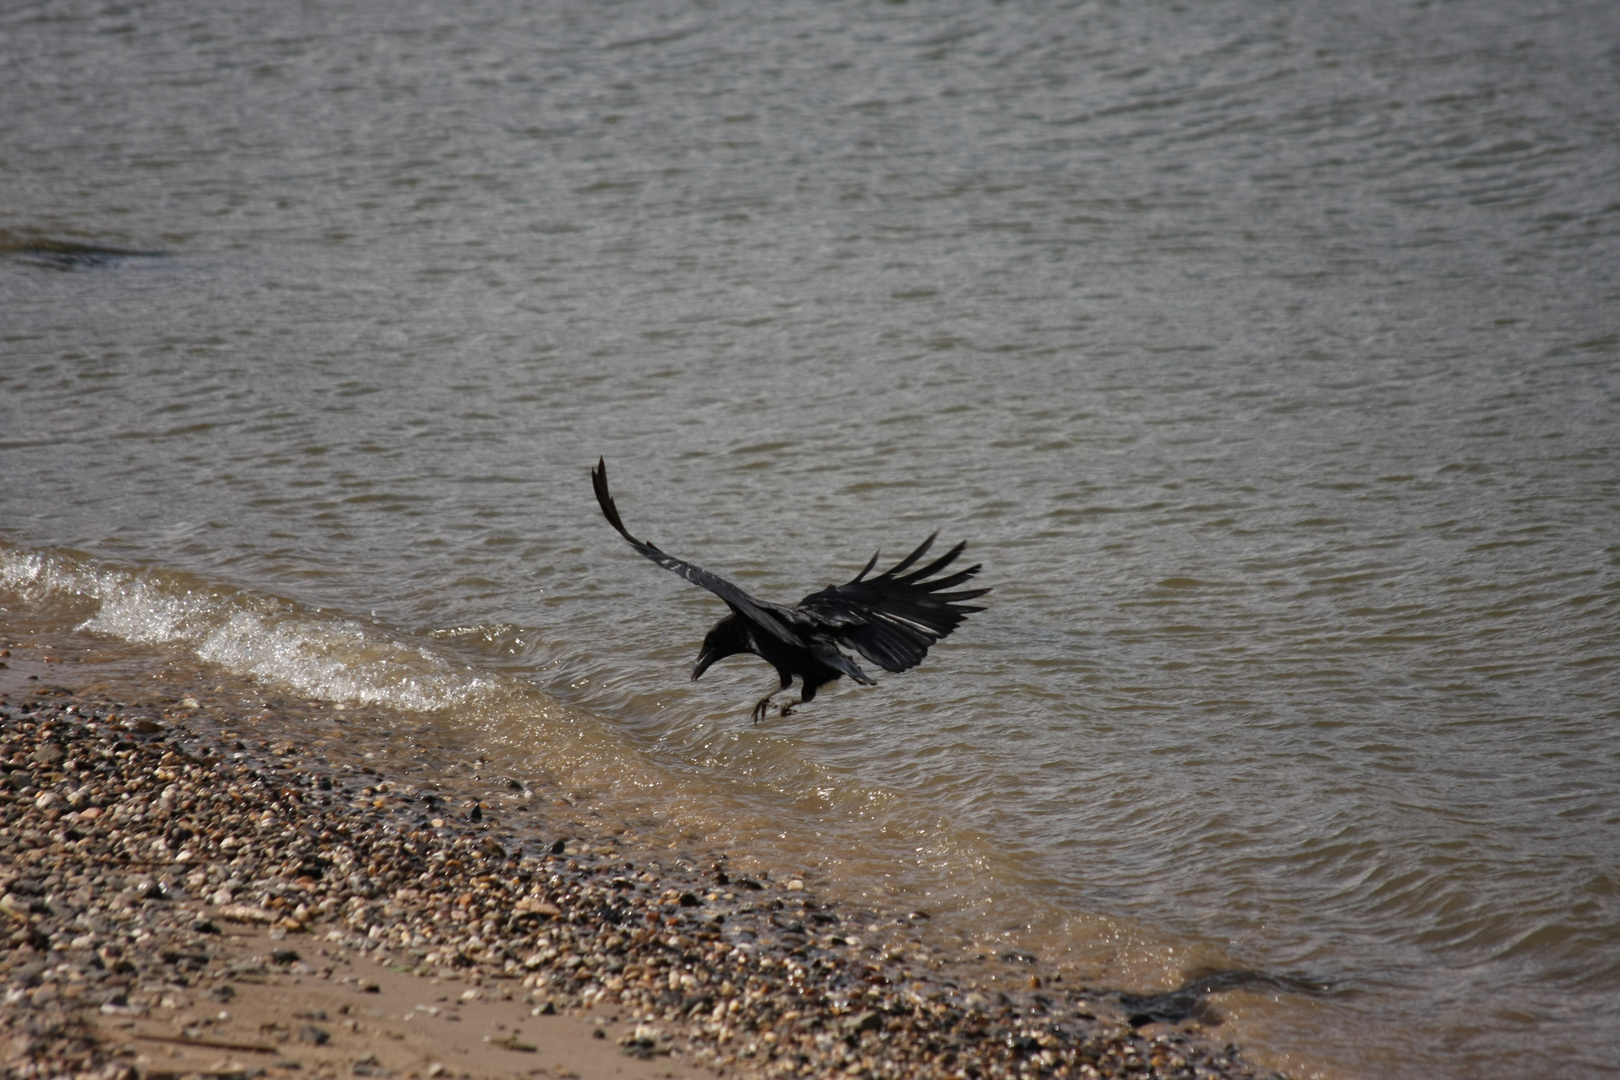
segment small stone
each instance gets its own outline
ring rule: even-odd
[[[274,923],[277,919],[274,913],[255,906],[242,904],[228,904],[221,907],[217,914],[225,920],[242,923],[260,923],[267,924]]]
[[[882,1024],[882,1019],[880,1014],[874,1010],[868,1010],[854,1017],[847,1018],[844,1022],[845,1031],[849,1034],[856,1034],[861,1032],[881,1030]]]

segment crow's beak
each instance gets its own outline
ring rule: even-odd
[[[697,662],[692,671],[691,680],[696,681],[719,657],[713,652],[705,649],[700,655]]]

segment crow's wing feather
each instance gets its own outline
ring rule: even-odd
[[[871,563],[852,581],[811,594],[787,614],[794,623],[817,629],[891,672],[905,671],[919,663],[932,645],[952,632],[969,614],[983,609],[964,603],[991,591],[987,589],[943,592],[970,579],[981,568],[977,565],[936,580],[925,580],[948,567],[966,546],[960,543],[943,556],[919,570],[901,575],[928,551],[936,537],[930,536],[912,553],[889,570],[870,580],[864,580]]]
[[[790,630],[786,619],[787,609],[754,598],[732,583],[710,572],[664,552],[656,546],[631,535],[623,524],[607,485],[605,460],[599,459],[598,466],[592,470],[593,487],[600,506],[607,520],[634,549],[648,559],[718,596],[735,610],[766,631],[786,642],[800,644],[800,638]]]
[[[829,667],[841,672],[860,684],[873,685],[875,681],[866,674],[852,659],[837,648],[835,644],[824,642],[813,642],[810,648],[815,657]]]

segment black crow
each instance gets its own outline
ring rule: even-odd
[[[937,533],[889,570],[869,580],[865,579],[878,560],[877,553],[851,582],[812,593],[792,608],[756,599],[733,584],[633,536],[625,529],[608,488],[605,463],[601,458],[591,473],[596,497],[607,520],[640,554],[719,596],[731,610],[707,634],[691,677],[695,680],[716,661],[735,654],[754,653],[776,668],[781,685],[758,701],[751,712],[757,725],[774,695],[789,688],[796,675],[801,681],[800,705],[813,700],[819,688],[845,675],[864,685],[874,682],[842,649],[853,650],[889,672],[900,672],[916,666],[934,643],[950,634],[969,614],[983,609],[963,603],[988,593],[989,589],[944,592],[970,579],[980,568],[979,564],[934,580],[926,580],[948,567],[965,548],[965,541],[922,568],[901,576],[931,548]],[[793,705],[783,705],[781,715],[790,715]]]

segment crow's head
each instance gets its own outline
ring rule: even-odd
[[[700,654],[691,677],[695,681],[714,663],[726,657],[743,653],[751,653],[755,651],[745,622],[741,616],[734,612],[719,622],[706,634]]]

